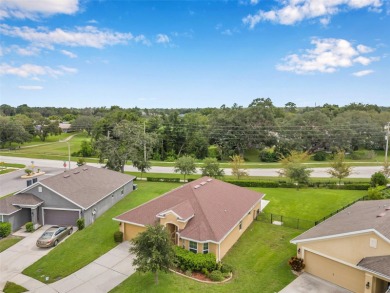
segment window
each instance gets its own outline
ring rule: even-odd
[[[40,192],[42,192],[42,187],[40,185],[38,188],[38,192],[42,193]]]
[[[124,189],[122,187],[121,191],[121,195],[124,195]]]
[[[185,241],[186,240],[182,239],[182,248],[185,249]]]
[[[190,241],[189,250],[192,252],[197,253],[197,242]]]
[[[203,254],[208,254],[209,250],[209,248],[208,243],[203,243]]]
[[[239,230],[242,230],[242,221],[240,221],[239,226]]]

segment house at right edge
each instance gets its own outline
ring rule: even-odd
[[[304,271],[354,292],[361,293],[381,293],[390,292],[390,199],[371,201],[360,201],[354,204],[295,238],[290,242],[297,245],[297,256],[303,258],[306,266]]]

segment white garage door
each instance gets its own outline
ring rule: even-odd
[[[44,209],[44,224],[49,225],[57,225],[72,226],[76,226],[76,222],[79,217],[79,211],[60,210],[54,209]]]

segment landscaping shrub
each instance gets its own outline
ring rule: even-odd
[[[77,227],[78,225],[78,230],[83,230],[85,227],[85,222],[84,218],[80,218],[76,221]]]
[[[299,258],[300,257],[292,256],[288,262],[289,266],[290,264],[291,269],[297,272],[299,272],[303,270],[305,266],[303,259]]]
[[[33,171],[29,169],[25,169],[25,173],[29,176],[31,175]]]
[[[224,277],[221,271],[217,270],[212,271],[209,275],[209,278],[213,281],[220,282],[218,281],[223,281],[224,279]]]
[[[318,161],[326,161],[327,159],[327,155],[324,151],[320,151],[314,154],[316,155],[313,156],[313,160]]]
[[[277,162],[279,158],[279,156],[271,149],[266,149],[261,151],[260,152],[259,157],[260,161],[265,162]]]
[[[147,181],[154,182],[180,182],[180,178],[170,178],[154,177],[147,177]]]
[[[3,238],[8,236],[11,232],[11,224],[7,222],[0,222],[0,237]]]
[[[123,232],[119,231],[115,231],[117,232],[114,232],[114,241],[118,243],[124,242],[123,241]]]
[[[238,186],[245,187],[260,187],[275,188],[279,187],[280,184],[278,182],[270,181],[247,181],[229,180],[225,180],[225,182],[233,184]]]
[[[27,222],[25,225],[26,232],[32,232],[34,231],[34,227],[32,222]]]
[[[206,276],[210,275],[209,274],[208,270],[206,268],[202,268],[201,273],[202,271],[202,275],[203,274]]]
[[[229,273],[233,272],[233,267],[231,265],[224,263],[223,263],[221,268],[221,272],[224,273]]]
[[[326,188],[331,189],[351,190],[367,190],[370,186],[371,185],[367,183],[365,184],[354,184],[336,185],[330,185],[326,186]]]
[[[185,273],[186,276],[192,276],[192,271],[190,270],[186,270]]]
[[[381,172],[375,172],[371,177],[370,185],[373,187],[378,186],[382,186],[386,185],[388,181],[385,175]]]
[[[194,253],[177,246],[175,248],[176,259],[176,263],[177,267],[179,267],[184,271],[190,270],[199,272],[203,269],[207,269],[209,271],[213,271],[216,267],[216,257],[213,253],[206,254]]]

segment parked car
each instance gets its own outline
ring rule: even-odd
[[[70,227],[60,226],[52,226],[43,233],[37,241],[36,244],[39,247],[45,248],[48,247],[55,246],[63,239],[68,235],[70,235],[73,231],[73,227],[69,226]]]

